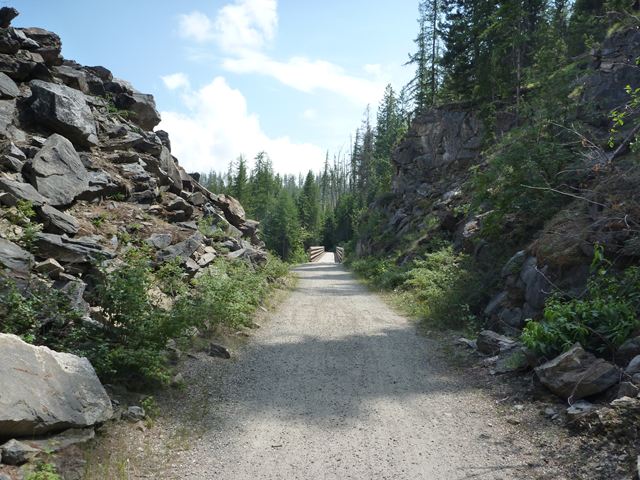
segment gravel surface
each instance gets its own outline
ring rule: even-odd
[[[234,361],[214,360],[195,362],[187,374],[190,391],[196,391],[211,403],[198,420],[203,428],[199,438],[174,451],[162,478],[189,479],[364,479],[498,479],[565,478],[549,471],[538,450],[519,425],[513,425],[484,389],[455,375],[435,341],[418,335],[414,325],[394,311],[361,284],[341,265],[332,264],[333,256],[326,255],[321,263],[299,266],[295,271],[300,280],[294,291],[267,319]]]

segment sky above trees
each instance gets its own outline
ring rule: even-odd
[[[163,118],[162,128],[170,132],[175,155],[187,169],[201,171],[222,170],[242,153],[250,160],[262,149],[270,153],[276,172],[295,173],[321,169],[327,151],[349,151],[349,133],[360,123],[366,104],[375,106],[382,97],[386,83],[401,88],[413,74],[413,68],[402,65],[413,46],[416,28],[417,1],[364,0],[312,2],[288,0],[191,0],[172,2],[111,0],[106,7],[81,7],[76,0],[19,0],[12,3],[22,13],[14,23],[18,26],[39,26],[56,32],[63,38],[63,56],[88,65],[101,64],[111,69],[116,76],[131,81],[138,90],[154,94]]]

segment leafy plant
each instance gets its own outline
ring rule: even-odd
[[[63,480],[61,476],[57,472],[55,465],[48,463],[39,463],[32,472],[28,474],[25,478],[25,480]]]
[[[607,353],[613,354],[616,348],[626,340],[640,325],[640,267],[635,266],[629,267],[622,272],[614,273],[610,271],[610,266],[603,257],[601,248],[597,247],[592,268],[592,274],[588,282],[586,294],[581,298],[569,298],[559,293],[549,299],[545,307],[543,318],[540,322],[528,321],[522,335],[523,344],[540,354],[549,356],[557,354],[568,349],[578,341],[585,349],[602,354]]]

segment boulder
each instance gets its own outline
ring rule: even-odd
[[[576,400],[603,392],[619,382],[620,378],[620,371],[616,366],[585,351],[579,343],[566,352],[536,368],[535,372],[543,385],[560,397],[571,400]]]
[[[13,98],[9,100],[0,100],[0,136],[8,138],[13,139],[12,133],[15,129],[14,125],[14,119],[16,111],[16,102]]]
[[[20,90],[14,81],[8,76],[0,71],[0,98],[7,98],[12,99],[16,97],[20,94]]]
[[[29,280],[30,270],[34,260],[31,254],[12,242],[6,239],[0,238],[0,272],[8,273],[10,277],[17,281],[20,284],[24,284]]]
[[[506,352],[516,347],[519,343],[507,337],[490,330],[483,330],[478,335],[476,342],[477,348],[479,352],[488,355],[495,355]]]
[[[89,85],[87,79],[87,74],[83,71],[67,65],[62,65],[60,66],[54,67],[54,75],[61,80],[67,86],[80,91],[86,94],[90,93]]]
[[[172,233],[154,233],[144,241],[149,245],[157,249],[164,249],[170,246],[172,242]]]
[[[35,209],[39,219],[42,222],[44,231],[49,233],[75,235],[78,231],[80,227],[78,220],[74,217],[66,213],[64,213],[49,205],[43,205]]]
[[[0,28],[9,28],[12,21],[15,18],[20,14],[15,8],[9,7],[2,7],[0,10]]]
[[[72,143],[64,137],[58,134],[53,134],[46,141],[43,147],[36,155],[33,160],[26,164],[27,176],[38,192],[47,197],[53,206],[64,206],[69,205],[81,194],[89,188],[89,174],[83,164]]]
[[[38,347],[28,344],[15,335],[0,334],[0,437],[5,438],[36,435],[65,430],[69,428],[83,428],[109,420],[113,414],[111,402],[88,360],[71,354],[57,352],[43,346]]]
[[[35,265],[34,270],[39,273],[47,276],[51,278],[57,278],[62,272],[63,274],[65,270],[54,258],[50,258],[41,262],[40,262]]]
[[[123,418],[131,422],[137,422],[146,419],[146,413],[142,407],[138,406],[130,406],[123,414]]]
[[[63,265],[70,264],[84,264],[94,262],[114,257],[113,253],[106,250],[94,240],[89,238],[85,238],[71,239],[65,236],[46,233],[39,233],[36,237],[36,244],[38,256],[44,258],[54,258]]]
[[[624,371],[625,374],[631,377],[636,374],[640,374],[640,354],[632,359],[626,367]]]
[[[627,339],[618,349],[615,356],[615,363],[621,366],[626,366],[634,358],[640,354],[640,336]]]
[[[47,65],[52,66],[62,64],[62,59],[60,55],[61,51],[62,43],[59,36],[52,32],[39,28],[26,28],[21,30],[27,37],[35,42],[39,45],[39,48],[35,49],[35,52],[41,55]]]
[[[197,232],[185,240],[162,250],[157,254],[157,260],[160,262],[164,262],[172,260],[175,258],[180,258],[185,261],[201,246],[204,241],[204,236],[199,232]]]
[[[0,446],[2,462],[9,465],[21,465],[35,458],[42,451],[32,447],[18,440],[12,439]]]
[[[21,44],[20,38],[15,32],[13,28],[7,29],[0,29],[0,53],[7,54],[16,54],[20,50]]]
[[[12,79],[18,81],[24,81],[33,76],[34,72],[37,72],[40,66],[45,69],[43,58],[40,55],[21,50],[16,54],[4,54],[0,53],[0,72],[4,73]]]
[[[169,150],[165,147],[163,147],[159,157],[160,161],[159,167],[164,171],[166,176],[167,176],[174,193],[180,193],[182,190],[182,181],[180,173],[172,156]]]
[[[64,85],[60,85],[39,80],[32,80],[30,84],[32,92],[30,107],[36,121],[56,132],[65,135],[75,143],[85,146],[90,146],[98,143],[94,118],[85,96],[82,92]]]
[[[122,93],[117,95],[115,99],[115,104],[117,108],[133,112],[131,121],[145,130],[150,131],[161,122],[160,115],[157,110],[153,96],[135,91],[132,93]]]
[[[246,260],[255,265],[264,265],[267,261],[267,256],[266,252],[249,247],[246,247],[228,254],[227,253],[227,258],[232,259],[241,259]]]
[[[0,177],[0,191],[8,194],[2,198],[2,203],[8,206],[12,206],[16,205],[18,201],[28,201],[34,206],[39,206],[48,202],[49,200],[38,192],[31,184],[14,181],[9,179]]]
[[[239,228],[245,223],[245,212],[239,201],[232,197],[227,195],[219,195],[213,199],[213,203],[222,210],[227,221],[232,225]]]

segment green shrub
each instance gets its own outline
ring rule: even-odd
[[[378,288],[395,291],[400,297],[404,308],[412,314],[417,315],[432,326],[441,327],[476,327],[477,319],[472,312],[479,311],[486,300],[486,294],[495,275],[491,269],[477,264],[467,255],[455,252],[451,246],[443,246],[443,242],[435,242],[428,247],[434,246],[434,251],[424,254],[422,259],[412,261],[400,267],[393,260],[368,257],[353,260],[348,263],[354,271]]]
[[[26,475],[25,480],[62,480],[62,477],[58,474],[55,466],[49,463],[39,463],[32,472]]]
[[[586,349],[600,354],[613,353],[640,325],[640,267],[633,266],[614,276],[605,268],[597,268],[588,282],[587,291],[583,298],[568,298],[558,293],[547,301],[542,320],[538,322],[532,321],[527,322],[522,335],[523,344],[541,355],[552,356],[565,351],[578,341]]]
[[[22,292],[16,286],[15,282],[0,272],[0,331],[18,335],[24,340],[30,343],[48,343],[57,333],[66,329],[68,325],[80,319],[81,315],[71,306],[68,296],[43,284],[32,284],[28,291]]]

